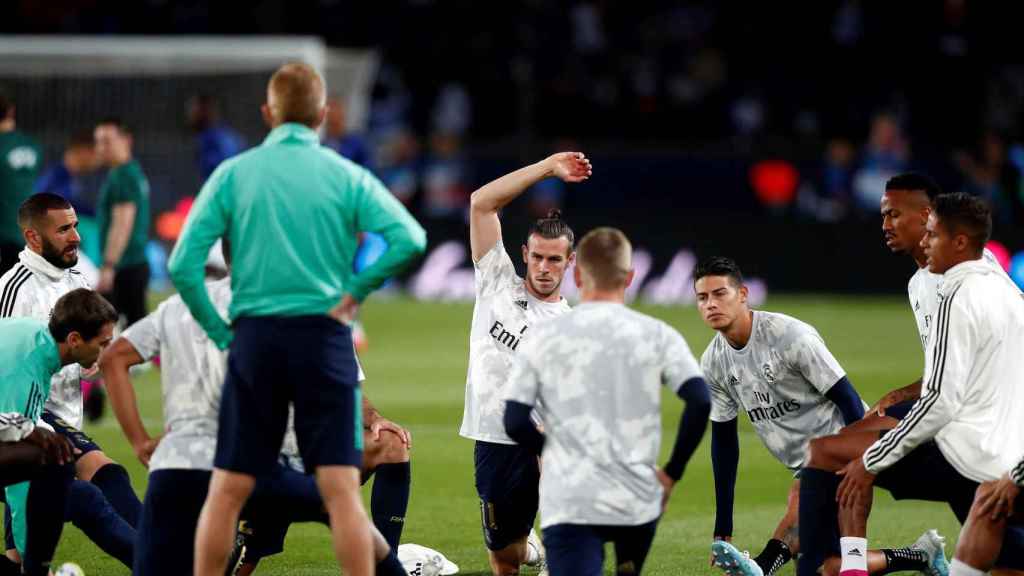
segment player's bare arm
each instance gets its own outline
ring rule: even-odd
[[[99,364],[103,373],[112,409],[124,433],[142,464],[148,468],[149,460],[159,441],[151,437],[143,426],[129,372],[131,366],[142,364],[145,360],[128,340],[119,338],[110,345],[101,358]]]
[[[130,202],[122,202],[114,205],[111,212],[111,223],[104,255],[100,281],[97,290],[101,292],[108,292],[113,289],[114,267],[120,260],[128,244],[136,216],[137,206]]]
[[[562,152],[554,154],[539,162],[526,166],[499,178],[476,190],[471,196],[470,225],[470,238],[472,258],[477,261],[490,251],[501,238],[501,229],[498,212],[532,185],[548,177],[557,177],[565,182],[576,183],[586,180],[593,173],[590,161],[581,152]]]
[[[921,394],[922,380],[918,379],[913,383],[901,388],[896,389],[891,391],[886,394],[868,410],[867,415],[877,414],[879,416],[885,416],[885,410],[892,406],[908,401],[920,399]]]

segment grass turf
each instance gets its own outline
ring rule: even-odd
[[[420,302],[372,300],[364,309],[362,318],[370,339],[369,351],[362,356],[368,377],[364,390],[385,416],[409,428],[413,435],[413,488],[403,541],[423,544],[441,550],[467,574],[489,574],[480,528],[478,504],[473,484],[472,442],[458,437],[463,399],[471,305]],[[816,326],[869,405],[890,388],[905,385],[918,377],[923,363],[920,343],[905,299],[844,297],[774,297],[764,308],[793,315]],[[645,574],[719,574],[708,566],[709,546],[714,519],[713,481],[709,456],[709,438],[705,438],[677,489],[660,525]],[[784,511],[791,474],[766,452],[746,420],[742,419],[739,479],[737,487],[734,543],[758,553]],[[946,552],[951,555],[958,525],[946,506],[922,502],[896,503],[884,491],[877,491],[869,532],[869,545],[907,545],[929,526],[950,537]],[[338,574],[327,529],[320,525],[293,525],[283,554],[264,561],[257,573],[291,575]],[[126,575],[130,571],[98,550],[79,531],[68,525],[56,561],[77,561],[88,575]],[[140,495],[145,492],[146,476],[109,411],[104,419],[85,428],[109,455],[126,466]],[[693,308],[640,307],[680,329],[698,357],[712,336]],[[142,413],[153,433],[160,429],[159,371],[154,370],[137,377],[136,384]],[[683,406],[667,393],[663,405],[665,434],[661,453],[666,454]],[[790,563],[779,574],[794,574]]]

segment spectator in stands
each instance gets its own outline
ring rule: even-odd
[[[246,145],[240,134],[225,124],[221,118],[219,100],[210,94],[199,94],[190,99],[188,107],[188,126],[197,134],[197,159],[201,176],[204,182],[221,162],[243,151]]]
[[[872,121],[868,140],[862,153],[860,167],[854,178],[854,198],[857,205],[863,212],[877,216],[878,206],[887,180],[895,174],[906,171],[909,167],[910,151],[897,118],[892,113],[883,112],[875,115]]]
[[[18,262],[18,253],[23,249],[24,241],[17,220],[17,213],[21,203],[33,193],[33,185],[39,173],[42,159],[41,149],[35,140],[16,129],[15,104],[11,98],[0,92],[0,275]]]
[[[964,191],[984,198],[991,204],[994,219],[998,222],[1008,223],[1024,217],[1021,194],[1022,190],[1021,174],[1017,167],[1008,160],[1007,148],[1002,137],[994,131],[989,130],[982,137],[973,152],[959,151],[954,156],[954,162],[964,177]]]
[[[338,95],[332,95],[327,102],[327,112],[325,120],[325,128],[326,136],[323,140],[322,144],[334,150],[344,157],[368,169],[372,169],[370,150],[365,141],[361,136],[348,131],[345,103]]]

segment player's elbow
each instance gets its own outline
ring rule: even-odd
[[[711,401],[710,392],[705,381],[700,377],[695,377],[686,381],[680,388],[678,394],[686,403],[687,410],[693,410],[695,415],[701,416],[704,420],[709,417],[711,409]]]
[[[470,197],[470,207],[472,211],[480,213],[488,213],[498,211],[498,206],[484,193],[482,188],[473,192]]]

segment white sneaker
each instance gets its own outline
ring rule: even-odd
[[[532,528],[527,539],[527,547],[534,553],[536,560],[526,563],[526,565],[532,567],[540,569],[540,576],[547,576],[546,552],[540,537]]]
[[[924,532],[910,548],[925,552],[928,558],[928,569],[923,573],[929,576],[948,576],[950,568],[950,566],[944,554],[945,538],[938,534],[937,530],[931,529]]]
[[[62,564],[54,573],[54,576],[84,576],[84,572],[78,564],[71,562]]]
[[[459,567],[449,560],[441,553],[436,550],[418,544],[400,544],[396,552],[399,561],[408,574],[419,576],[448,576],[459,573]]]

